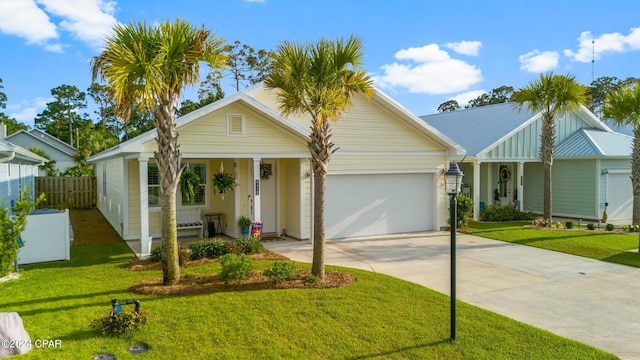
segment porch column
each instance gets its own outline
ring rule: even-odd
[[[260,183],[260,168],[261,158],[254,158],[253,161],[253,186],[252,184],[254,203],[254,221],[261,221],[261,207],[260,188],[261,184]]]
[[[518,165],[518,179],[517,196],[517,200],[519,204],[519,208],[518,210],[522,211],[523,209],[523,201],[524,195],[523,191],[524,187],[523,185],[524,181],[524,162],[519,162]]]
[[[149,158],[141,156],[138,158],[139,168],[139,190],[140,212],[140,255],[141,259],[145,259],[150,256],[152,240],[151,236],[149,234],[149,219],[148,196],[148,164]]]
[[[479,218],[479,213],[480,193],[480,167],[481,161],[476,161],[473,165],[473,200],[474,204],[473,215],[473,219],[476,220]],[[485,203],[485,206],[489,205]]]
[[[487,188],[486,197],[485,202],[486,200],[486,206],[494,205],[493,204],[493,198],[494,194],[492,180],[492,164],[494,164],[490,162],[488,163],[487,164]]]

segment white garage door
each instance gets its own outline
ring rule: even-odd
[[[338,238],[429,230],[433,229],[433,215],[434,209],[433,194],[434,188],[432,174],[389,174],[369,175],[328,175],[327,180],[326,203],[326,227],[325,238]]]
[[[619,220],[632,219],[632,205],[633,199],[630,173],[610,173],[607,178],[607,188],[606,201],[608,202],[607,213],[608,220]]]

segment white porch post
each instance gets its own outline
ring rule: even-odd
[[[476,161],[473,165],[473,198],[474,206],[473,215],[473,219],[476,220],[479,218],[479,214],[480,192],[480,167],[481,161]],[[485,206],[487,205],[485,202]]]
[[[152,240],[151,236],[149,234],[149,220],[148,197],[148,164],[149,158],[147,157],[140,156],[138,160],[139,168],[139,190],[140,212],[140,255],[141,259],[145,259],[150,256]]]
[[[261,158],[254,158],[253,161],[253,185],[252,185],[254,201],[254,221],[261,221],[261,208],[260,187],[261,187],[260,180],[260,166]]]
[[[494,164],[490,162],[488,163],[487,164],[487,189],[486,206],[494,205],[493,204],[493,196],[494,196],[492,180],[492,164]]]
[[[517,198],[519,205],[519,209],[517,210],[523,211],[523,204],[524,192],[523,194],[524,186],[523,187],[524,179],[524,162],[519,162],[518,165],[518,179],[517,194]]]

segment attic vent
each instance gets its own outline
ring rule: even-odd
[[[227,116],[227,136],[245,136],[246,127],[245,124],[245,118],[244,114],[238,114],[229,113]]]

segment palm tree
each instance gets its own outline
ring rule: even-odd
[[[156,113],[155,123],[157,132],[156,142],[159,148],[154,154],[160,172],[162,199],[161,208],[162,228],[161,232],[162,242],[163,285],[172,285],[179,281],[178,251],[176,225],[176,192],[182,169],[180,164],[182,156],[177,143],[178,138],[174,110],[178,103],[183,87],[196,85],[199,80],[199,65],[202,60],[214,69],[223,67],[226,59],[222,52],[224,40],[204,28],[197,29],[184,20],[178,19],[172,22],[166,21],[154,26],[148,26],[143,22],[116,25],[111,36],[107,38],[104,50],[92,62],[93,82],[99,76],[112,87],[116,103],[116,115],[122,119],[128,119],[132,109],[132,104],[138,103],[140,108],[153,109]]]
[[[608,94],[605,98],[603,110],[605,118],[611,118],[621,125],[629,124],[633,126],[634,135],[631,165],[631,175],[633,194],[633,224],[636,225],[640,224],[640,85],[636,84],[631,84]]]
[[[313,257],[312,274],[321,279],[324,278],[325,186],[328,163],[332,155],[337,149],[331,140],[332,134],[329,120],[336,121],[338,117],[352,107],[352,97],[359,92],[368,97],[372,96],[374,91],[372,81],[365,71],[360,69],[363,57],[363,47],[360,40],[353,35],[346,40],[342,39],[335,41],[321,39],[315,43],[293,43],[285,41],[278,45],[272,71],[265,81],[266,87],[278,90],[279,111],[285,116],[292,114],[309,114],[312,122],[310,138],[307,144],[311,155],[312,169],[314,176],[314,212]]]
[[[525,87],[517,90],[512,96],[511,100],[517,102],[517,107],[521,110],[526,102],[531,112],[542,112],[542,121],[540,155],[543,164],[544,174],[544,196],[543,218],[551,219],[551,209],[552,189],[551,185],[553,157],[556,136],[554,116],[577,110],[580,106],[589,104],[589,88],[577,82],[574,75],[555,75],[551,72],[545,74],[540,74],[540,78],[531,82]]]

